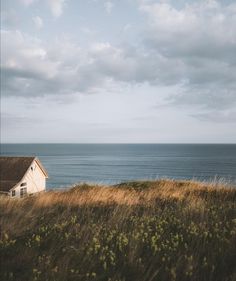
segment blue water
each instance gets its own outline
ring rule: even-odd
[[[189,179],[206,180],[223,179],[236,185],[236,144],[136,144],[1,144],[1,155],[18,156],[37,155],[47,170],[50,177],[47,183],[47,188],[63,187],[82,182],[91,182],[111,184],[127,180],[168,178],[179,179]]]

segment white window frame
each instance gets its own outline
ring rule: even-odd
[[[21,198],[25,196],[27,193],[27,187],[22,187],[24,188],[20,188],[20,196]]]

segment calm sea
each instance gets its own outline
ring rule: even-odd
[[[190,179],[205,180],[224,179],[236,185],[236,144],[136,144],[1,144],[1,155],[14,156],[20,156],[35,155],[39,158],[47,170],[50,177],[47,183],[47,188],[63,187],[82,182],[91,182],[111,184],[128,180],[168,178],[179,179]]]

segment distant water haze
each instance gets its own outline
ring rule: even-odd
[[[83,182],[88,182],[108,184],[112,184],[132,180],[147,179],[149,180],[162,178],[183,179],[192,179],[209,181],[214,180],[223,180],[236,184],[236,144],[1,144],[1,155],[16,156],[20,156],[35,155],[39,158],[49,173],[49,178],[47,182],[48,189],[71,186],[76,183]]]

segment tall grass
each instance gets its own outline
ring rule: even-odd
[[[23,199],[13,200],[4,197],[0,198],[1,234],[0,248],[1,254],[1,265],[0,280],[14,280],[18,281],[37,280],[69,280],[98,280],[123,281],[182,280],[231,281],[236,280],[236,189],[216,183],[209,184],[190,181],[179,182],[168,180],[124,183],[114,186],[94,186],[84,184],[62,192],[52,191],[36,196]]]

